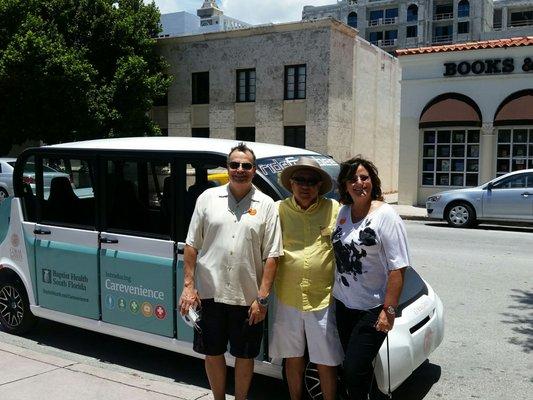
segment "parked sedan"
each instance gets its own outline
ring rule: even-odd
[[[533,223],[533,168],[512,172],[494,179],[478,187],[451,190],[438,193],[427,198],[426,206],[428,217],[432,219],[445,220],[453,227],[470,227],[481,221],[528,222]]]
[[[13,170],[16,160],[17,159],[11,158],[0,158],[0,202],[6,198],[13,195],[13,187],[12,180]]]
[[[14,195],[13,188],[13,172],[16,161],[16,158],[0,158],[0,202],[6,198]],[[44,193],[49,192],[51,182],[54,177],[69,177],[67,173],[60,172],[48,166],[43,166]],[[26,164],[25,170],[23,176],[24,183],[28,183],[33,191],[35,186],[35,164],[30,162]]]

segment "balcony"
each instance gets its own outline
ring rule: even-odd
[[[446,35],[444,36],[436,36],[432,38],[432,44],[448,44],[452,43],[453,39],[453,36],[451,35]]]
[[[371,20],[368,21],[368,27],[378,26],[383,25],[393,25],[398,23],[398,17],[394,17],[390,18],[382,18]]]
[[[397,46],[397,39],[385,39],[383,40],[378,40],[377,42],[377,46],[381,48],[386,47],[393,47]]]
[[[433,19],[435,21],[448,20],[453,19],[453,13],[440,13],[438,14],[434,14]]]
[[[527,19],[523,20],[518,20],[512,21],[507,25],[510,27],[518,27],[529,26],[533,26],[533,20],[531,19]]]

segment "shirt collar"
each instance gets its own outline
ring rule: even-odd
[[[224,198],[228,198],[232,200],[235,204],[238,204],[244,201],[249,197],[251,202],[255,202],[259,201],[255,198],[256,191],[256,187],[252,184],[252,186],[249,192],[239,201],[237,201],[231,192],[229,188],[229,184],[228,182],[225,186],[225,190],[224,190],[220,193],[219,197]]]

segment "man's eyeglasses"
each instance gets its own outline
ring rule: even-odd
[[[315,186],[322,181],[316,178],[311,178],[307,179],[302,177],[292,177],[291,180],[292,181],[296,184],[300,186]]]
[[[247,171],[251,170],[254,166],[252,163],[246,162],[244,162],[242,163],[233,161],[228,163],[228,167],[231,169],[235,169],[233,170],[239,169],[239,167],[242,167],[242,169]]]
[[[354,175],[354,176],[346,181],[349,183],[356,183],[359,179],[361,182],[365,182],[371,177],[367,175]]]

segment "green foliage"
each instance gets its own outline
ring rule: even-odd
[[[41,140],[48,143],[114,136],[158,135],[160,131],[147,115],[155,99],[165,95],[171,80],[165,73],[167,65],[156,52],[154,37],[160,32],[159,12],[154,4],[145,5],[142,0],[0,0],[0,142],[4,148],[12,143],[21,143],[29,139]]]

